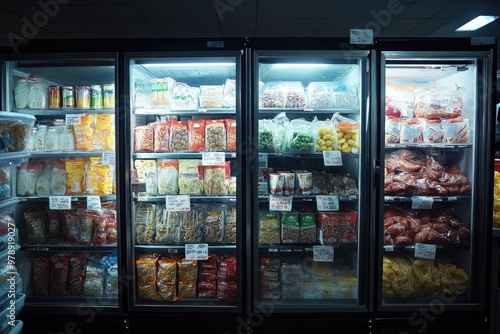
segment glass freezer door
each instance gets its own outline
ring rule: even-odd
[[[485,59],[478,57],[426,53],[382,52],[383,56],[381,109],[380,116],[385,132],[381,133],[383,185],[383,191],[378,230],[380,240],[379,275],[379,304],[383,310],[411,308],[436,301],[458,309],[468,309],[481,306],[484,287],[480,287],[480,281],[485,276],[484,251],[485,237],[484,230],[490,218],[486,209],[489,198],[484,197],[487,192],[483,187],[489,170],[484,164],[489,150],[488,125],[488,67]]]
[[[346,56],[332,52],[303,52],[254,51],[254,110],[253,129],[259,164],[252,169],[258,174],[254,177],[253,234],[253,258],[254,300],[260,305],[272,303],[276,312],[321,312],[362,309],[366,292],[363,287],[366,277],[361,260],[365,243],[366,215],[363,193],[367,176],[360,167],[367,136],[363,131],[367,116],[365,101],[366,52]]]

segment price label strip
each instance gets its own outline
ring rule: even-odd
[[[208,244],[186,244],[185,247],[185,256],[187,260],[207,260],[208,258]]]
[[[87,196],[87,209],[90,210],[100,210],[101,208],[101,203],[100,196]]]
[[[340,151],[323,151],[323,155],[324,165],[327,166],[341,166],[343,165],[342,160],[342,156]]]
[[[67,114],[65,117],[65,121],[66,125],[79,125],[81,122],[81,114]]]
[[[266,153],[259,153],[258,156],[258,167],[261,168],[267,168],[268,166],[268,154]]]
[[[292,196],[279,197],[275,196],[270,196],[269,206],[269,210],[272,211],[290,211],[292,210],[292,206],[293,198]]]
[[[418,258],[429,259],[434,260],[436,255],[436,249],[437,249],[436,245],[430,244],[415,243],[415,249],[414,256]]]
[[[415,196],[411,198],[412,202],[412,209],[431,209],[433,205],[434,201],[432,197],[416,196]]]
[[[52,210],[70,210],[71,208],[71,196],[49,196],[49,209]]]
[[[115,165],[115,153],[111,151],[107,151],[102,153],[102,165]]]
[[[316,196],[316,200],[317,208],[318,211],[338,211],[339,209],[339,197],[335,195],[336,196]]]
[[[165,210],[168,211],[190,211],[191,206],[190,203],[190,196],[188,195],[175,195],[171,196],[166,196],[166,203]]]
[[[205,166],[217,166],[224,165],[225,163],[225,153],[223,152],[203,152],[202,155],[202,165]]]
[[[332,246],[314,245],[313,248],[313,261],[318,262],[333,262],[334,258],[334,247]]]

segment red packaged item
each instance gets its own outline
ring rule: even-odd
[[[49,294],[53,296],[62,296],[67,295],[68,291],[68,285],[70,262],[70,256],[66,255],[59,254],[55,254],[51,256],[50,287]]]
[[[452,119],[448,119],[443,121],[444,136],[447,142],[454,143],[466,143],[470,142],[470,135],[469,120],[460,118],[454,118]]]
[[[50,271],[51,263],[49,258],[34,258],[32,262],[32,268],[33,290],[33,294],[36,296],[49,296]]]
[[[85,275],[85,269],[88,259],[88,253],[76,253],[71,255],[70,262],[69,274],[69,278],[68,295],[75,296],[83,296],[84,289]]]
[[[79,243],[84,244],[91,244],[92,240],[94,229],[95,224],[98,219],[99,215],[97,211],[82,209],[84,210],[79,209],[80,227]]]
[[[415,116],[425,118],[454,118],[462,116],[463,107],[462,90],[458,89],[448,90],[427,89],[423,88],[416,90],[415,107]]]
[[[76,211],[65,210],[67,211],[62,211],[63,225],[63,231],[66,230],[66,241],[73,243],[78,243],[80,240],[80,217]]]
[[[154,152],[167,152],[169,149],[169,122],[155,122],[150,124],[149,124],[153,129],[154,142],[153,147]]]
[[[236,128],[236,120],[234,119],[225,119],[225,123],[227,135],[226,141],[227,139],[227,150],[230,151],[235,151],[236,149],[237,140],[236,133],[237,129]]]
[[[47,235],[49,238],[53,237],[57,237],[61,235],[61,221],[60,212],[57,210],[51,210],[47,209],[47,216],[46,214],[47,220]]]
[[[418,143],[423,142],[422,129],[422,125],[420,119],[402,119],[401,125],[400,136],[400,143]]]
[[[217,281],[214,279],[210,280],[202,280],[198,281],[198,298],[209,299],[215,299],[217,296]]]
[[[205,151],[226,151],[226,137],[225,120],[207,120],[205,127]]]
[[[154,152],[154,133],[152,127],[145,125],[147,126],[136,126],[134,130],[135,147],[135,151],[140,152]]]
[[[339,214],[336,212],[319,212],[318,215],[319,240],[321,244],[326,245],[335,243],[339,241],[339,235],[338,231],[339,227]]]
[[[340,212],[339,219],[339,228],[338,226],[339,241],[342,243],[356,243],[358,238],[357,239],[358,233],[357,234],[358,228],[357,224],[358,216],[357,212],[351,211],[353,212]]]
[[[106,222],[105,215],[103,212],[95,221],[94,225],[94,229],[92,237],[92,244],[105,244],[107,241],[107,230],[108,228]]]
[[[189,151],[203,151],[205,146],[205,120],[188,120],[189,146]]]
[[[217,283],[217,299],[230,301],[234,301],[236,300],[237,292],[237,285],[235,281],[229,280],[219,279]]]
[[[169,147],[170,151],[189,151],[189,135],[187,122],[179,121],[169,121],[170,129],[170,136]]]
[[[219,261],[218,273],[217,275],[219,279],[234,280],[236,280],[237,276],[237,270],[236,257],[229,257]]]

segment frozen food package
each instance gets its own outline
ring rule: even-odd
[[[237,283],[232,280],[228,280],[221,279],[217,280],[217,299],[229,301],[233,302],[236,300],[237,292]]]
[[[45,211],[34,211],[30,212],[24,212],[24,216],[26,225],[27,238],[29,242],[42,242],[46,240],[45,217]]]
[[[235,108],[236,106],[236,80],[232,79],[227,79],[224,86],[222,105],[225,108]]]
[[[157,184],[158,180],[157,175],[157,165],[156,160],[134,160],[134,166],[137,171],[138,180],[142,183],[146,183],[146,195],[158,195],[158,188]]]
[[[205,133],[205,151],[226,151],[226,137],[225,120],[206,120]]]
[[[176,84],[176,82],[173,78],[169,77],[163,78],[155,78],[150,80],[151,84],[152,103],[154,108],[165,108],[170,109],[173,103],[172,98],[173,100],[173,89]]]
[[[113,170],[111,165],[103,165],[101,157],[90,157],[85,167],[85,194],[104,196],[102,195],[112,195],[113,174]]]
[[[180,243],[182,244],[199,243],[203,241],[203,232],[205,217],[205,207],[201,205],[193,205],[190,211],[187,212],[186,218],[183,223],[181,227],[180,238]]]
[[[199,107],[202,108],[208,108],[206,109],[213,108],[222,108],[222,100],[223,100],[222,96],[199,96]]]
[[[200,96],[219,97],[223,96],[224,86],[222,85],[200,85]]]
[[[204,172],[203,187],[205,195],[227,195],[227,183],[230,177],[230,161],[226,161],[224,165],[204,166]]]
[[[338,145],[339,150],[344,153],[358,153],[359,149],[359,143],[360,127],[359,122],[353,119],[343,116],[339,113],[335,113],[332,117],[334,123],[337,131]]]
[[[135,212],[135,239],[136,243],[141,244],[146,244],[153,243],[156,231],[155,220],[156,209],[156,205],[152,203],[142,202],[136,203]]]
[[[286,108],[306,108],[306,96],[304,88],[300,81],[288,81],[283,83],[284,86],[285,84],[287,95]]]
[[[445,138],[444,132],[441,119],[422,119],[422,130],[423,142],[428,143],[440,143],[444,142]]]
[[[419,143],[423,142],[422,127],[422,121],[418,118],[412,119],[401,119],[400,142],[403,143]]]
[[[274,136],[274,124],[272,120],[266,119],[260,119],[258,129],[258,148],[260,152],[274,152],[276,146]]]
[[[333,88],[333,93],[332,91],[333,99],[333,104],[334,108],[356,108],[358,105],[358,87],[355,85],[335,84]]]
[[[186,220],[187,212],[173,212],[175,211],[168,212],[163,208],[163,218],[161,222],[157,223],[156,230],[156,235],[155,242],[162,244],[180,244],[181,227]]]
[[[213,279],[214,280],[199,280],[197,283],[197,288],[198,292],[197,296],[198,298],[215,299],[217,296],[217,280]]]
[[[287,145],[289,152],[294,153],[315,153],[316,137],[317,134],[315,130],[316,126],[316,121],[311,122],[304,119],[292,119],[289,124],[287,134]]]
[[[56,160],[51,171],[51,175],[50,194],[53,195],[65,195],[67,187],[67,176],[65,163],[61,160]]]
[[[237,146],[237,132],[236,134],[237,129],[236,124],[236,120],[234,119],[225,119],[226,137],[227,143],[226,147],[228,151],[235,151]]]
[[[44,196],[50,195],[50,190],[51,180],[52,170],[53,166],[52,163],[48,163],[46,162],[43,167],[41,172],[38,177],[36,181],[36,194],[40,196]]]
[[[313,171],[312,174],[312,185],[311,194],[315,195],[328,194],[328,189],[327,174],[324,172],[317,172]]]
[[[213,204],[215,205],[208,205],[206,209],[205,220],[203,231],[203,241],[207,243],[218,243],[222,241],[224,228],[225,206],[221,205]]]
[[[80,121],[78,124],[74,124],[73,127],[75,135],[75,144],[77,150],[82,150],[86,151],[94,149],[94,135],[96,124],[95,125],[96,119],[96,114],[82,114],[80,117]]]
[[[326,151],[337,150],[338,148],[337,132],[335,130],[334,123],[330,120],[323,121],[318,121],[316,127],[317,125],[316,151]]]
[[[280,212],[281,228],[281,239],[282,243],[299,243],[299,212]]]
[[[17,180],[17,196],[32,196],[36,194],[36,189],[37,179],[42,170],[42,165],[29,162],[27,165],[22,165],[18,167]]]
[[[414,118],[415,104],[415,92],[417,88],[417,84],[410,84],[398,85],[392,82],[386,81],[385,114],[388,117],[401,118]]]
[[[157,122],[148,124],[153,130],[153,151],[158,152],[165,152],[169,151],[170,129],[169,122],[165,121]]]
[[[84,190],[84,185],[85,167],[88,161],[88,158],[72,158],[65,160],[66,174],[67,177],[66,182],[66,195],[76,195],[83,194]]]
[[[263,84],[265,85],[260,89],[259,96],[259,108],[285,108],[287,104],[287,91],[286,86],[281,82],[274,81]]]
[[[134,108],[137,109],[145,108],[146,109],[152,107],[152,85],[150,81],[144,80],[135,80],[134,99]]]
[[[173,88],[173,98],[172,109],[191,109],[193,110],[198,108],[198,89],[190,86],[184,83],[177,82]]]
[[[469,126],[469,120],[461,118],[452,118],[443,120],[443,127],[444,135],[446,142],[453,143],[470,143],[471,133],[470,135],[471,130]]]
[[[339,219],[338,236],[339,242],[344,243],[356,243],[358,240],[358,218],[358,213],[351,210],[342,210],[339,214]]]
[[[154,152],[154,131],[152,127],[147,125],[143,125],[141,126],[136,126],[134,129],[134,150],[138,152]]]
[[[386,117],[385,120],[385,142],[388,143],[399,143],[400,141],[401,125],[401,120],[400,118],[392,117]]]
[[[293,284],[302,281],[303,277],[303,269],[301,264],[299,260],[295,258],[286,258],[282,259],[280,269],[280,276],[282,284]]]
[[[179,194],[194,195],[199,195],[203,194],[203,178],[204,180],[202,161],[201,159],[183,159],[179,161]]]
[[[85,269],[88,261],[88,253],[73,253],[70,257],[69,269],[68,290],[68,295],[73,296],[83,296],[84,292],[85,273]]]
[[[198,274],[198,265],[197,260],[189,260],[185,258],[184,258],[178,262],[178,280],[181,281],[196,281]]]
[[[119,291],[120,285],[118,268],[117,259],[117,252],[112,253],[104,256],[101,261],[105,268],[105,288],[104,295],[116,295]]]
[[[60,236],[62,231],[61,230],[61,220],[60,211],[58,210],[50,210],[46,207],[46,223],[47,237],[52,238]]]
[[[94,297],[98,297],[103,296],[104,292],[105,274],[105,270],[104,266],[102,262],[95,259],[90,258],[88,263],[86,267],[84,287],[84,296]]]
[[[324,245],[331,245],[335,243],[339,242],[339,214],[336,212],[318,212],[318,238],[320,243]]]
[[[78,213],[80,221],[80,232],[79,243],[84,244],[90,244],[92,240],[92,236],[94,229],[95,222],[98,217],[98,212],[84,209],[78,209]]]
[[[283,111],[273,118],[273,123],[272,127],[273,131],[272,133],[274,137],[274,151],[281,153],[287,151],[287,133],[290,123],[289,119]]]
[[[175,283],[177,280],[177,263],[174,259],[167,257],[163,256],[158,260],[157,271],[157,278],[156,278],[158,282],[167,283]]]
[[[103,151],[115,151],[115,114],[97,114],[96,116],[95,129],[94,133],[93,142],[94,150]]]
[[[68,291],[68,285],[70,262],[70,256],[63,254],[55,254],[51,256],[50,284],[49,293],[52,296],[63,296],[67,295]]]
[[[236,281],[237,277],[237,261],[236,257],[228,257],[221,259],[218,264],[217,278],[220,280],[225,280],[229,281],[231,280]]]
[[[81,226],[80,221],[80,217],[77,211],[71,210],[65,210],[61,211],[63,234],[66,238],[66,241],[70,243],[79,243],[80,239],[80,230]]]
[[[178,160],[172,159],[158,159],[157,161],[158,173],[158,195],[174,195],[178,193],[179,166]]]
[[[462,116],[463,108],[463,95],[465,94],[465,90],[462,86],[458,89],[431,89],[418,87],[415,91],[415,117],[428,118],[442,118],[446,119],[451,118],[457,118]]]
[[[32,261],[32,271],[33,291],[34,296],[49,296],[50,272],[51,262],[49,258],[34,258]]]
[[[237,237],[237,210],[235,205],[227,205],[225,217],[224,228],[224,233],[223,242],[232,244],[236,243]]]
[[[328,109],[333,108],[334,99],[333,98],[333,83],[329,82],[310,82],[307,87],[307,105],[309,108],[322,109]]]
[[[197,285],[196,280],[184,281],[179,280],[178,285],[178,295],[179,299],[189,299],[196,298],[196,291]]]
[[[262,210],[259,213],[259,244],[279,244],[281,241],[281,234],[279,218],[278,213],[274,211]]]
[[[304,244],[315,244],[317,239],[316,215],[316,213],[312,212],[300,212],[299,219],[299,243]]]
[[[170,151],[189,151],[189,138],[188,123],[181,121],[169,121],[170,129],[170,136],[169,147]]]
[[[94,222],[92,237],[92,241],[91,239],[92,244],[96,244],[97,245],[102,244],[106,244],[107,243],[107,239],[108,221],[105,217],[109,215],[108,214],[104,212],[99,212]]]
[[[177,283],[157,281],[156,284],[157,292],[162,301],[174,301],[178,300],[177,291]]]
[[[280,257],[274,256],[270,256],[268,257],[260,257],[259,261],[260,265],[260,269],[274,270],[278,270],[281,264],[281,260]]]
[[[201,119],[199,120],[188,120],[187,124],[188,128],[189,142],[189,151],[203,151],[205,148],[205,120]]]
[[[11,121],[9,128],[10,136],[12,140],[12,147],[9,151],[19,152],[21,151],[25,151],[27,148],[28,137],[29,137],[31,130],[34,125],[34,122],[15,122],[15,123]]]
[[[156,277],[158,257],[156,254],[142,254],[136,261],[137,282],[137,286],[138,298],[143,299],[157,299],[156,281]]]

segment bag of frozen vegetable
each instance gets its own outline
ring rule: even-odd
[[[274,124],[272,120],[268,119],[259,119],[258,136],[258,147],[259,151],[264,152],[273,152],[275,148],[274,131]]]
[[[326,151],[337,150],[338,148],[337,132],[334,129],[334,123],[328,119],[324,121],[317,121],[317,132],[316,147],[316,151]]]
[[[359,122],[349,118],[340,115],[339,113],[335,113],[332,117],[337,132],[338,144],[338,148],[341,152],[346,153],[358,153],[359,149],[359,135],[360,131]]]
[[[283,111],[277,115],[273,118],[274,128],[273,126],[274,131],[273,136],[274,134],[274,144],[275,142],[274,148],[275,152],[281,153],[286,151],[286,138],[288,127],[290,123],[289,119]]]
[[[287,145],[289,152],[294,153],[314,153],[315,151],[316,138],[315,125],[316,121],[311,122],[304,119],[295,119],[290,122],[287,133]]]

